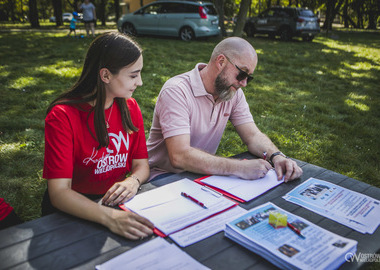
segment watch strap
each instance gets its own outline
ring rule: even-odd
[[[276,156],[280,155],[286,158],[288,158],[287,156],[280,151],[274,153],[270,156],[269,161],[273,166],[273,158]]]

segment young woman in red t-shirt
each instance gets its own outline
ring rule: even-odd
[[[139,187],[149,178],[149,169],[143,121],[139,106],[132,96],[137,87],[142,85],[141,72],[143,65],[142,51],[136,43],[123,34],[112,32],[101,35],[92,42],[86,56],[81,76],[71,89],[54,100],[50,106],[45,121],[45,156],[43,177],[48,180],[48,188],[43,200],[42,207],[43,215],[59,210],[92,221],[102,224],[114,232],[131,239],[138,239],[152,234],[153,224],[146,219],[133,213],[115,209],[106,206],[115,206],[126,201],[135,195]],[[95,199],[100,199],[99,203],[94,202]]]

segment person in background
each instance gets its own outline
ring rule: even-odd
[[[73,14],[73,17],[70,22],[70,31],[67,36],[70,36],[73,31],[74,33],[74,37],[76,37],[76,26],[78,13],[76,12],[71,13]]]
[[[95,29],[96,15],[96,11],[95,6],[89,1],[91,0],[83,0],[85,1],[81,4],[78,3],[78,7],[79,11],[82,11],[83,15],[83,21],[85,25],[87,36],[89,36],[90,29],[91,31],[92,37],[95,37]]]
[[[13,208],[2,198],[0,198],[0,230],[7,228],[11,226],[17,225],[22,223],[22,220],[18,217]]]
[[[143,65],[142,51],[138,44],[125,35],[117,32],[111,32],[100,35],[92,42],[88,50],[81,75],[73,87],[53,101],[48,108],[45,123],[45,152],[43,176],[47,181],[48,187],[42,202],[42,214],[45,215],[59,210],[84,219],[99,223],[107,227],[113,232],[130,239],[139,239],[152,234],[154,226],[150,221],[134,213],[116,209],[106,206],[115,206],[128,200],[136,194],[139,188],[149,177],[148,159],[142,114],[136,100],[131,98],[137,87],[142,85],[141,72]],[[100,199],[99,203],[93,201]]]
[[[233,175],[245,179],[256,179],[264,177],[268,171],[274,167],[279,180],[284,176],[285,181],[296,179],[302,175],[302,169],[292,160],[286,157],[272,142],[268,137],[259,130],[254,121],[242,89],[253,79],[252,74],[256,67],[258,59],[256,52],[249,42],[241,38],[232,37],[222,40],[214,49],[208,64],[198,63],[193,70],[169,79],[162,88],[156,102],[151,130],[147,144],[151,171],[151,180],[156,180],[171,173],[178,173],[184,170],[200,174]],[[242,160],[220,157],[215,155],[228,121],[231,121],[242,140],[247,146],[250,153],[264,159]]]

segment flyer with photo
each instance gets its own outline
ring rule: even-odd
[[[302,218],[280,208],[274,204],[269,202],[251,210],[246,214],[226,224],[225,235],[248,249],[256,253],[281,268],[294,269],[335,269],[345,262],[347,258],[356,252],[357,245],[357,241],[340,236],[326,230]],[[290,226],[275,229],[268,221],[271,211],[275,211],[287,216],[287,222]],[[295,231],[301,232],[297,234]]]
[[[380,201],[363,194],[353,191],[326,181],[313,178],[309,179],[292,190],[283,197],[286,200],[292,202],[349,227],[362,233],[367,233],[372,234],[376,230],[380,223]]]

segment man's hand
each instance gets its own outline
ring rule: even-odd
[[[253,180],[265,177],[265,176],[269,170],[273,168],[270,163],[262,159],[254,159],[252,160],[242,160],[241,159],[238,170],[233,174],[241,178]]]
[[[279,155],[275,157],[272,159],[279,181],[284,175],[284,182],[287,182],[295,179],[300,177],[302,175],[303,171],[297,164],[296,162],[288,158]]]

